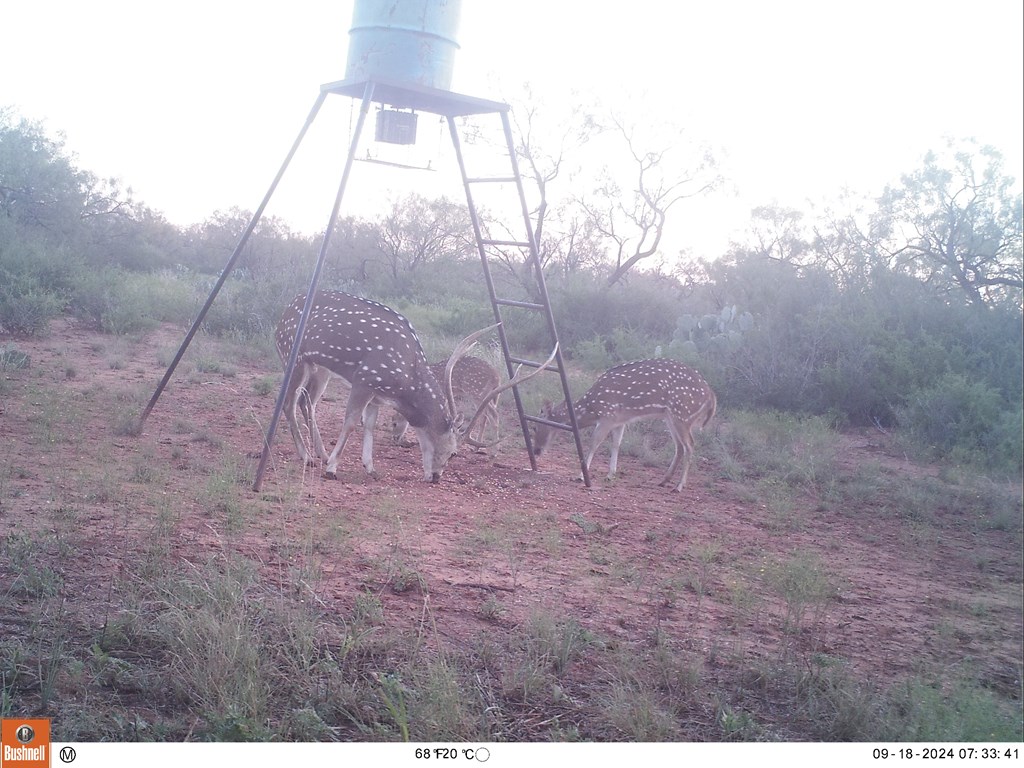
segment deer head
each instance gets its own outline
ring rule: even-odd
[[[478,357],[467,355],[458,359],[452,369],[452,395],[457,407],[457,412],[465,419],[484,399],[489,392],[500,385],[501,378],[497,370],[489,363]],[[497,439],[499,433],[499,415],[497,405],[497,398],[492,398],[484,409],[479,437],[483,437],[490,424]],[[392,425],[392,438],[395,443],[405,446],[412,445],[404,440],[410,424],[398,413]],[[443,380],[447,360],[431,363],[430,368],[439,381]]]

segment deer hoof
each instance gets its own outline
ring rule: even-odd
[[[331,480],[337,480],[337,475],[336,471],[332,470],[325,470],[323,473],[323,478]]]

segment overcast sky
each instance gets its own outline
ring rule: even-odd
[[[1024,59],[1021,0],[901,0],[733,2],[700,3],[639,0],[615,3],[590,0],[464,0],[453,90],[494,100],[511,98],[524,80],[549,104],[564,103],[571,91],[581,91],[656,126],[668,123],[686,129],[681,142],[703,142],[714,148],[729,183],[702,204],[681,203],[670,223],[668,247],[712,256],[743,228],[752,206],[774,202],[799,207],[828,200],[845,187],[871,196],[915,167],[926,150],[942,146],[944,136],[973,137],[1004,152],[1011,174],[1022,178]],[[257,207],[324,82],[343,80],[352,2],[304,0],[273,4],[221,0],[38,2],[6,5],[0,104],[64,134],[81,167],[102,176],[117,176],[142,201],[181,225],[202,221],[218,209]],[[332,96],[268,210],[304,232],[318,231],[326,223],[348,146],[352,101]],[[462,194],[439,174],[398,173],[360,162],[348,189],[342,212],[371,216],[387,198],[411,192]],[[441,134],[429,122],[420,140],[440,146]]]

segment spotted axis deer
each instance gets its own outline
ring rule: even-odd
[[[458,359],[452,370],[452,392],[457,406],[464,419],[468,417],[483,403],[483,412],[478,438],[483,441],[489,425],[493,425],[495,440],[500,436],[499,425],[498,396],[485,400],[485,396],[501,384],[501,377],[493,366],[482,359],[471,355],[467,355]],[[395,443],[407,447],[412,444],[404,439],[410,424],[399,414],[394,421],[392,438]],[[429,365],[430,369],[439,380],[443,379],[446,362],[442,360]]]
[[[679,492],[686,483],[689,466],[694,449],[693,429],[705,429],[715,414],[717,405],[716,396],[699,372],[675,360],[659,358],[626,363],[613,367],[600,376],[591,388],[574,403],[574,411],[579,428],[595,427],[585,464],[588,469],[598,448],[611,433],[612,439],[608,479],[616,474],[618,454],[626,425],[637,420],[663,418],[674,441],[675,452],[668,470],[658,485],[668,484],[681,463],[683,475],[674,490]],[[535,457],[546,450],[557,427],[537,423],[533,444]],[[564,424],[568,423],[567,407],[564,402],[554,406],[548,401],[541,412],[541,418]]]
[[[313,302],[294,370],[286,390],[284,409],[296,448],[305,464],[314,464],[299,428],[297,410],[301,410],[317,456],[325,461],[325,477],[336,477],[338,460],[352,431],[362,422],[364,427],[362,461],[367,472],[373,474],[373,433],[380,403],[390,403],[418,432],[425,480],[437,483],[460,440],[486,447],[468,436],[488,402],[510,387],[523,382],[547,368],[556,357],[557,346],[547,361],[526,376],[517,378],[491,391],[468,423],[464,423],[456,409],[452,388],[452,369],[482,335],[498,326],[490,326],[469,335],[458,344],[446,364],[440,380],[429,368],[416,332],[406,318],[381,303],[337,291],[319,291]],[[345,379],[351,386],[343,427],[333,451],[327,455],[316,421],[315,409],[332,375]],[[301,294],[286,308],[276,329],[276,345],[282,361],[287,361],[306,297]]]

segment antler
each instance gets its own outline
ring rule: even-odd
[[[548,368],[557,356],[559,347],[556,343],[548,359],[529,374],[522,376],[518,375],[521,365],[516,369],[516,375],[509,381],[495,388],[485,395],[481,401],[475,413],[464,429],[460,428],[466,442],[477,448],[490,448],[502,441],[496,440],[490,443],[485,443],[471,439],[470,434],[477,420],[483,412],[487,404],[498,397],[504,391],[527,381]]]
[[[443,385],[448,411],[454,419],[457,412],[452,383],[452,372],[457,362],[469,352],[476,343],[479,337],[499,327],[502,323],[497,323],[472,333],[459,342],[446,363]]]

